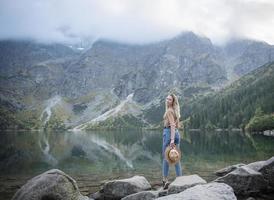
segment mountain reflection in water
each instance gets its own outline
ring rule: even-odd
[[[112,175],[116,173],[121,174],[141,174],[151,176],[161,176],[161,168],[162,130],[121,130],[115,131],[66,132],[1,132],[0,167],[2,174],[36,174],[52,168],[58,168],[68,173],[76,174],[97,174]],[[209,132],[194,132],[188,131],[185,133],[179,131],[181,135],[182,165],[184,174],[198,174],[208,180],[214,178],[213,172],[221,168],[232,164],[241,163],[247,163],[259,160],[264,160],[269,158],[274,155],[274,138],[258,135],[251,135],[241,132],[219,132],[215,131]],[[171,176],[175,174],[173,168],[170,168]]]

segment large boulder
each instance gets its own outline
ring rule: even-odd
[[[219,183],[214,182],[206,184],[198,185],[187,189],[177,194],[173,194],[163,197],[157,198],[157,200],[237,200],[232,188],[228,185],[223,183]]]
[[[169,186],[168,190],[168,194],[172,194],[181,192],[188,188],[192,187],[199,184],[206,184],[206,181],[199,176],[195,174],[194,175],[180,176],[176,177],[176,178]]]
[[[269,190],[274,191],[274,156],[269,159],[265,161],[260,161],[248,164],[247,167],[248,167],[256,171],[260,172],[267,183],[268,189]]]
[[[144,200],[151,200],[157,198],[159,194],[159,193],[160,192],[151,190],[149,191],[144,191],[132,194],[127,196],[121,199],[124,200],[141,200],[139,199]]]
[[[141,176],[136,176],[126,179],[114,180],[106,182],[103,187],[104,198],[107,199],[120,199],[131,194],[143,191],[149,190],[151,189],[151,185],[150,184],[145,177]]]
[[[217,182],[222,182],[227,184],[231,186],[236,194],[245,196],[259,193],[261,191],[265,191],[267,187],[267,183],[261,173],[252,169],[247,166],[243,166],[231,172],[226,175],[215,180]]]
[[[80,194],[78,187],[75,180],[60,170],[56,169],[52,169],[41,174],[31,179],[16,192],[12,199],[13,200],[49,200],[89,200],[89,198]]]

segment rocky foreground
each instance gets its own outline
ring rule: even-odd
[[[113,180],[105,182],[100,191],[90,195],[89,197],[81,194],[75,180],[60,170],[54,169],[45,172],[31,179],[16,192],[12,200],[71,200],[90,200],[94,199],[103,200],[115,199],[130,200],[136,200],[140,199],[145,200],[155,199],[164,200],[227,200],[246,199],[250,200],[259,199],[274,199],[274,156],[266,161],[260,161],[248,164],[239,164],[227,167],[216,172],[220,177],[213,181],[208,183],[196,174],[177,177],[170,185],[166,191],[161,188],[157,190],[153,190],[150,184],[144,176],[135,176],[125,179]]]

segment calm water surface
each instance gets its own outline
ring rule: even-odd
[[[72,176],[78,182],[80,190],[85,194],[96,191],[105,180],[116,178],[123,178],[130,177],[134,175],[143,175],[153,184],[157,185],[161,180],[161,168],[162,130],[155,131],[139,130],[124,130],[120,131],[65,132],[2,132],[0,135],[0,189],[0,197],[7,198],[12,196],[16,190],[30,178],[43,172],[49,169],[56,168],[60,169]],[[216,179],[213,173],[217,170],[229,165],[240,163],[249,163],[255,161],[268,159],[274,155],[274,138],[261,135],[251,135],[241,132],[201,132],[194,132],[188,131],[185,133],[179,131],[181,135],[182,165],[184,175],[193,174],[197,174],[209,181]],[[173,166],[170,170],[170,179],[175,178],[175,171]]]

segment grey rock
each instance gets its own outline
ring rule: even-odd
[[[60,170],[56,169],[52,169],[41,174],[31,179],[16,192],[12,199],[13,200],[39,200],[44,199],[65,200],[89,200],[89,198],[80,194],[78,187],[75,180]]]
[[[159,190],[159,195],[158,193],[159,197],[160,197],[169,195],[168,194],[168,190],[167,189],[165,190]],[[162,188],[161,187],[161,189],[162,189]]]
[[[176,178],[169,186],[168,190],[168,194],[178,193],[183,191],[188,188],[192,187],[199,184],[206,184],[206,181],[199,176],[195,174],[193,175],[182,176],[176,177]]]
[[[260,169],[264,166],[265,162],[266,161],[256,161],[258,162],[254,162],[246,165],[246,167],[248,167],[254,170],[255,171],[259,172]]]
[[[270,190],[274,191],[274,156],[269,159],[265,161],[260,161],[248,164],[247,167],[248,167],[261,173],[262,174],[264,179],[265,179]]]
[[[240,51],[238,55],[235,54],[232,58],[234,64],[233,69],[236,74],[241,75],[247,74],[247,73],[268,62],[273,61],[274,56],[273,47],[270,45],[266,45],[266,43],[264,42],[257,42],[250,40],[242,40],[234,42],[226,46],[230,46],[232,51],[234,50],[234,54],[240,46],[241,52]]]
[[[121,199],[124,200],[141,200],[139,199],[146,200],[150,200],[154,199],[158,197],[159,193],[160,192],[156,191],[150,190],[152,191],[144,191],[129,195]]]
[[[256,200],[256,199],[252,197],[249,197],[245,200]]]
[[[267,187],[267,183],[264,179],[263,175],[259,172],[252,169],[246,166],[243,166],[231,172],[226,175],[215,180],[217,182],[222,182],[227,184],[231,186],[234,190],[235,194],[239,195],[243,195],[245,196],[260,192],[261,191],[265,190]]]
[[[239,164],[238,164],[226,167],[215,172],[216,175],[219,176],[223,176],[231,172],[236,169],[245,165],[246,164],[241,163]]]
[[[106,182],[103,187],[104,195],[105,198],[108,199],[120,199],[131,194],[143,191],[149,190],[151,189],[151,185],[150,184],[145,177],[141,176],[136,176],[126,179],[115,180]]]
[[[97,191],[99,192],[94,193],[89,196],[89,198],[91,198],[95,200],[99,200],[104,199],[104,196],[102,192],[101,191]]]
[[[201,185],[197,185],[193,187],[187,189],[177,194],[173,194],[163,197],[157,198],[157,200],[235,200],[237,199],[234,193],[232,188],[228,185],[223,183],[215,183],[214,182],[210,183]]]

